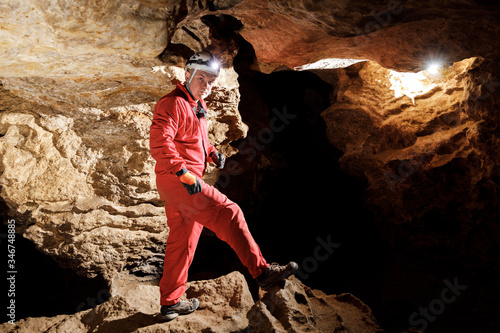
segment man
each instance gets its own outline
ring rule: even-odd
[[[168,225],[170,229],[165,252],[163,276],[160,282],[160,300],[162,317],[167,321],[171,320],[180,315],[191,313],[199,307],[198,299],[180,300],[186,289],[189,268],[203,227],[210,229],[222,240],[230,245],[260,286],[265,289],[291,275],[298,267],[296,263],[292,262],[285,266],[267,263],[249,230],[240,207],[219,191],[202,180],[207,162],[213,162],[219,169],[224,167],[225,157],[208,142],[205,98],[209,95],[220,70],[218,64],[210,52],[201,52],[191,57],[186,64],[186,82],[178,85],[173,91],[159,100],[155,107],[150,133],[150,145],[151,153],[156,162],[156,181],[160,198],[164,201]]]

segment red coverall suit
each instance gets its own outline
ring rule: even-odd
[[[198,117],[196,113],[197,104],[192,98],[184,85],[179,84],[172,92],[162,98],[155,106],[152,124],[150,130],[150,145],[151,153],[156,162],[155,170],[157,187],[160,197],[164,201],[169,231],[165,253],[163,276],[160,281],[161,305],[172,305],[177,303],[185,292],[189,269],[203,227],[210,229],[222,240],[230,245],[255,279],[269,266],[263,257],[259,248],[250,233],[242,212],[238,205],[230,200],[214,187],[205,183],[201,179],[205,171],[206,163],[212,161],[209,155],[217,150],[208,142],[206,117]],[[190,196],[176,175],[185,168],[199,179],[202,185],[202,191]],[[206,111],[206,103],[201,99],[201,104]]]

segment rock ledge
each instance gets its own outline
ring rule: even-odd
[[[351,294],[327,295],[320,291],[313,291],[294,277],[265,293],[261,299],[254,303],[244,276],[237,271],[216,279],[190,282],[186,291],[186,298],[197,297],[200,301],[200,308],[193,314],[179,317],[168,323],[163,322],[159,314],[157,281],[140,281],[130,276],[123,276],[113,280],[110,300],[94,308],[69,315],[61,315],[53,317],[27,318],[13,324],[7,323],[0,325],[0,331],[20,333],[44,332],[59,333],[71,332],[114,333],[119,332],[142,333],[165,332],[212,332],[216,333],[235,332],[359,332],[382,332],[368,307]]]

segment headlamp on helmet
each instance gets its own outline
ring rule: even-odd
[[[194,55],[187,61],[186,66],[186,70],[190,69],[201,70],[207,72],[216,76],[218,76],[220,72],[220,65],[210,52],[204,51]]]

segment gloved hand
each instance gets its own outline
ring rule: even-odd
[[[192,174],[189,171],[178,177],[180,180],[182,184],[186,189],[188,191],[189,195],[192,195],[198,193],[202,191],[202,186],[200,181]]]
[[[222,169],[224,168],[225,162],[225,155],[221,153],[217,152],[212,152],[210,155],[217,168]]]

